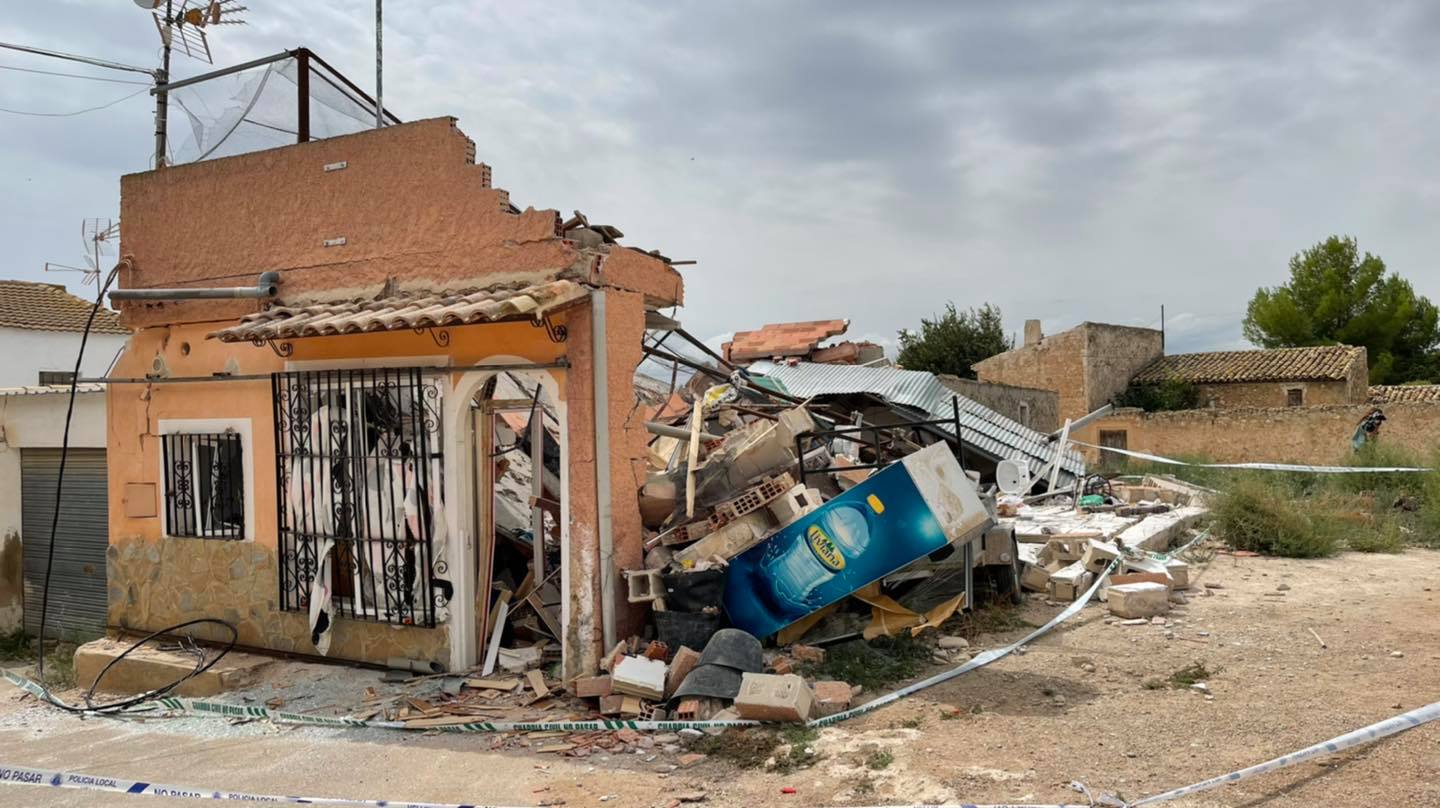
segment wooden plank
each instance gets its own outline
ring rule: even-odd
[[[494,672],[500,649],[501,639],[505,624],[505,618],[509,610],[508,601],[503,601],[498,604],[496,612],[496,620],[482,670],[482,675],[487,676]]]
[[[491,690],[512,691],[521,685],[521,679],[511,677],[509,678],[474,678],[464,680],[464,686],[482,690]]]
[[[404,725],[408,728],[427,728],[449,726],[472,723],[485,720],[483,716],[443,716],[441,717],[406,720]]]
[[[535,694],[535,699],[538,700],[546,697],[550,695],[550,691],[546,685],[543,673],[538,670],[533,669],[526,672],[525,676]]]
[[[699,435],[703,422],[702,415],[703,405],[703,397],[697,399],[694,403],[690,428],[690,437],[688,451],[686,481],[686,518],[694,518],[696,468],[698,463],[700,446]]]

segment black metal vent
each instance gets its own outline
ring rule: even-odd
[[[308,611],[313,591],[327,592],[337,616],[395,624],[433,626],[445,599],[434,575],[443,572],[444,558],[436,558],[437,519],[443,520],[440,380],[416,368],[303,371],[275,374],[273,381],[275,412],[281,603],[283,610]],[[327,555],[330,573],[316,581]]]
[[[169,536],[229,539],[243,539],[244,533],[243,450],[239,434],[226,432],[215,434],[169,434],[162,437],[165,489],[166,531]]]

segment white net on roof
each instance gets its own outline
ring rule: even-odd
[[[308,95],[309,137],[313,140],[357,132],[375,126],[374,102],[346,84],[341,77],[312,60],[305,69],[297,56],[290,56],[279,61],[172,90],[169,94],[170,122],[170,163],[180,164],[252,152],[296,143],[300,136],[300,71],[309,69]]]

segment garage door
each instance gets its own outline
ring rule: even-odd
[[[56,531],[56,547],[50,587],[47,635],[81,639],[102,633],[106,616],[106,552],[108,541],[107,483],[104,449],[71,449],[68,453],[60,519]],[[22,496],[22,529],[26,632],[38,634],[42,591],[60,457],[59,449],[21,449]]]

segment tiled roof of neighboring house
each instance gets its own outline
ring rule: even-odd
[[[1352,362],[1364,357],[1364,348],[1337,345],[1248,351],[1227,351],[1171,355],[1158,358],[1132,378],[1133,384],[1152,384],[1174,379],[1200,384],[1257,382],[1344,380],[1349,377]]]
[[[211,336],[225,342],[296,338],[476,324],[526,318],[540,320],[548,312],[585,298],[589,293],[588,287],[567,279],[553,279],[545,282],[527,285],[523,283],[501,284],[477,290],[397,295],[376,300],[359,300],[294,307],[280,306],[244,317],[238,325],[215,332]]]
[[[31,396],[62,394],[68,395],[71,386],[67,385],[35,385],[4,388],[0,388],[0,397]],[[103,393],[106,385],[99,383],[80,383],[76,385],[78,394],[97,393]]]
[[[757,330],[736,332],[731,341],[725,344],[722,351],[728,360],[738,362],[777,357],[809,355],[822,340],[845,333],[848,326],[847,319],[768,324]]]
[[[94,304],[67,292],[63,286],[56,284],[9,280],[0,280],[0,327],[47,331],[82,332]],[[91,329],[92,333],[117,334],[130,334],[129,330],[121,325],[117,313],[103,306],[98,309]]]
[[[1433,384],[1415,385],[1378,385],[1369,387],[1369,401],[1373,404],[1423,402],[1431,402],[1440,403],[1440,385]]]

